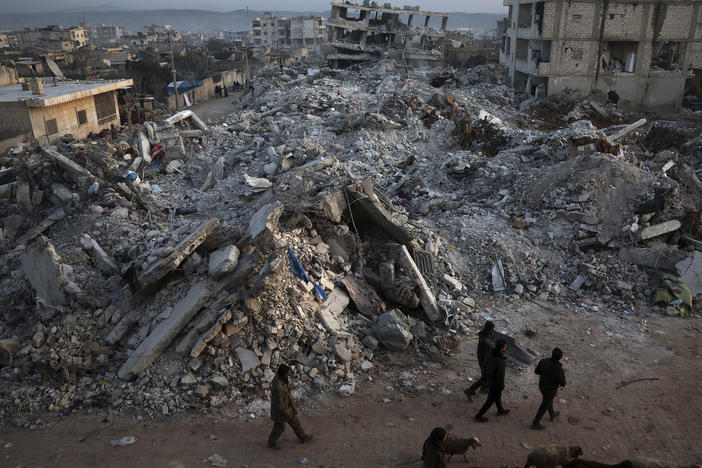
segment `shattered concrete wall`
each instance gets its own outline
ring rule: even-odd
[[[3,140],[5,140],[32,132],[32,125],[27,108],[25,103],[22,102],[0,103],[0,151],[3,151],[11,145]]]

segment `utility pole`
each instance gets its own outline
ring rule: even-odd
[[[175,109],[177,113],[179,106],[178,101],[179,95],[178,95],[176,70],[174,60],[174,53],[171,35],[170,30],[168,34],[169,40],[170,49],[171,67],[172,69],[175,100]]]

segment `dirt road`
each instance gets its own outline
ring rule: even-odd
[[[190,109],[196,114],[205,122],[209,124],[218,123],[232,113],[233,109],[233,104],[238,98],[244,94],[243,90],[236,92],[231,92],[228,97],[214,98],[194,104]]]
[[[424,439],[433,426],[450,424],[455,435],[480,437],[484,447],[469,453],[470,466],[496,467],[523,463],[528,452],[523,445],[536,446],[547,443],[582,444],[586,457],[612,463],[632,456],[650,456],[688,463],[702,463],[702,410],[700,358],[702,319],[685,320],[657,316],[619,317],[603,312],[586,312],[525,302],[518,310],[495,313],[498,327],[516,330],[523,346],[544,354],[556,343],[564,348],[568,386],[558,395],[561,417],[551,424],[545,417],[546,431],[538,432],[527,428],[539,403],[533,367],[521,372],[509,371],[504,402],[513,412],[500,419],[491,413],[487,424],[474,423],[472,417],[483,401],[468,402],[462,394],[467,375],[474,375],[474,339],[466,339],[446,367],[404,354],[390,355],[386,364],[376,361],[377,368],[364,376],[356,394],[346,400],[332,395],[304,405],[303,423],[316,437],[308,446],[298,444],[289,428],[283,436],[281,452],[267,449],[265,443],[271,424],[265,416],[252,420],[224,418],[222,408],[209,414],[141,422],[115,415],[103,422],[104,414],[77,414],[34,431],[6,430],[0,434],[0,466],[84,467],[191,467],[202,466],[202,460],[215,452],[228,460],[228,467],[276,467],[295,466],[305,457],[311,466],[338,467],[367,467],[394,466],[417,458]],[[383,374],[397,376],[402,370],[415,373],[417,393],[403,394],[391,386],[397,377],[388,379]],[[136,443],[125,447],[111,447],[110,441],[129,435],[136,436]],[[530,340],[518,332],[528,323],[539,334]],[[454,457],[450,465],[465,466],[462,457]],[[499,317],[513,316],[508,326]],[[403,466],[421,466],[417,461]]]

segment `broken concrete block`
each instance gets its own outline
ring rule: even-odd
[[[99,270],[109,276],[113,275],[118,273],[119,269],[113,260],[101,247],[97,242],[97,241],[87,234],[82,234],[80,240],[83,247],[90,254]]]
[[[260,362],[255,352],[239,347],[235,350],[239,358],[242,368],[242,372],[246,372],[259,366]]]
[[[60,306],[66,303],[63,287],[63,277],[59,266],[61,261],[52,243],[45,236],[40,236],[33,247],[22,256],[22,267],[32,286],[40,299],[50,306]]]
[[[676,220],[672,220],[659,224],[650,226],[645,228],[640,231],[640,238],[644,240],[652,238],[678,230],[681,226],[680,221]]]
[[[463,284],[457,279],[447,274],[444,274],[443,277],[444,281],[455,289],[455,290],[460,292],[463,288]]]
[[[656,245],[650,248],[621,248],[619,252],[619,257],[624,260],[629,262],[651,268],[663,269],[668,271],[675,272],[677,263],[684,259],[686,255],[675,247],[663,245]]]
[[[130,356],[119,370],[118,375],[123,380],[130,379],[141,372],[147,367],[154,362],[170,343],[203,306],[210,296],[210,283],[202,281],[191,287],[186,296],[176,303],[173,307],[173,311],[168,319],[158,324]]]
[[[398,309],[394,309],[379,316],[373,327],[375,335],[383,345],[392,350],[401,350],[407,347],[414,337],[409,330],[410,326],[403,314]]]
[[[195,384],[197,381],[197,379],[192,373],[188,372],[182,378],[181,376],[180,383],[184,386],[189,386]]]
[[[335,354],[341,361],[346,362],[350,362],[352,356],[351,351],[347,348],[345,343],[337,343],[335,346]]]
[[[52,147],[44,149],[44,153],[51,159],[58,164],[69,174],[74,177],[86,177],[94,179],[94,176],[84,168],[61,154]]]
[[[333,334],[337,334],[342,331],[342,327],[337,320],[337,318],[349,304],[350,298],[340,289],[336,287],[329,295],[322,308],[317,312],[320,320],[326,329]]]
[[[356,277],[353,273],[348,273],[342,281],[342,282],[360,313],[371,320],[386,311],[386,306],[375,290],[364,280]]]
[[[51,186],[53,198],[52,200],[55,201],[57,205],[64,205],[70,203],[73,199],[73,193],[67,188],[62,184],[56,183],[52,183]]]
[[[227,378],[223,375],[219,373],[215,373],[209,380],[213,387],[219,389],[223,389],[228,387],[229,386],[229,382]]]
[[[254,193],[261,192],[269,189],[273,185],[270,181],[264,178],[251,177],[245,174],[245,178],[246,182],[251,188]]]
[[[676,270],[680,280],[686,284],[690,290],[692,295],[695,296],[702,293],[702,252],[695,251],[686,258],[676,264]]]
[[[241,332],[248,322],[248,318],[246,316],[242,316],[225,325],[224,328],[225,335],[229,337],[230,336],[237,334]]]
[[[146,272],[139,278],[139,282],[142,287],[152,284],[164,277],[168,273],[179,266],[187,256],[188,256],[212,233],[219,223],[218,219],[211,219],[205,223],[175,246],[174,250],[170,255],[163,259],[158,260],[152,264]]]
[[[283,204],[279,202],[275,202],[264,206],[255,213],[252,217],[249,224],[249,234],[252,242],[256,242],[277,230],[278,225],[278,221],[283,212],[284,208]]]
[[[221,248],[210,254],[208,272],[211,277],[220,277],[234,270],[238,264],[239,254],[239,250],[235,245],[230,245]]]
[[[340,191],[326,192],[320,196],[321,198],[318,203],[318,207],[322,212],[326,218],[336,223],[341,222],[342,216],[347,204],[344,194]]]
[[[129,214],[129,212],[128,208],[122,207],[118,208],[116,208],[110,213],[110,217],[120,219],[124,219],[128,218]]]

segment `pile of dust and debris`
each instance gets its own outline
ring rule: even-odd
[[[141,418],[190,411],[222,411],[225,415],[258,416],[266,414],[270,381],[279,362],[293,363],[297,393],[350,395],[377,377],[403,392],[450,391],[412,385],[419,375],[445,361],[460,341],[474,335],[487,317],[497,321],[499,330],[524,343],[526,339],[508,318],[518,300],[564,304],[574,313],[610,314],[645,324],[647,314],[694,315],[694,297],[702,291],[702,234],[700,224],[702,140],[699,121],[650,121],[589,100],[570,102],[559,115],[553,99],[526,102],[501,82],[502,69],[484,65],[465,72],[408,73],[389,60],[347,70],[262,68],[225,122],[209,127],[188,110],[123,134],[75,141],[68,134],[53,148],[28,143],[2,155],[2,260],[0,275],[4,306],[0,314],[0,417],[11,424],[32,427],[46,422],[52,414],[100,408]],[[408,366],[393,366],[400,352]],[[597,129],[592,122],[616,125]]]

